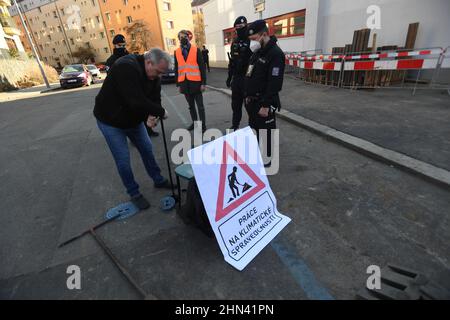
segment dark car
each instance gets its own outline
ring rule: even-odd
[[[88,86],[93,83],[93,78],[86,65],[82,64],[75,64],[73,65],[68,65],[63,68],[59,77],[61,87],[64,88],[74,87],[81,86]]]
[[[172,58],[171,66],[167,71],[166,73],[162,74],[161,78],[161,82],[164,83],[172,83],[176,81],[176,76],[174,66],[174,58],[172,55],[171,60]]]

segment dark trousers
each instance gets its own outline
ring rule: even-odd
[[[189,107],[189,109],[192,121],[198,121],[197,111],[195,105],[197,105],[199,117],[200,117],[200,121],[202,121],[202,126],[204,127],[206,126],[205,117],[205,110],[203,100],[203,96],[201,92],[200,93],[190,94],[185,94],[185,97],[188,103]]]
[[[117,169],[128,194],[132,197],[140,194],[139,186],[135,180],[131,167],[127,138],[128,137],[137,148],[141,156],[146,170],[148,174],[153,180],[155,184],[163,183],[165,179],[161,174],[161,171],[154,157],[152,144],[143,123],[134,128],[122,129],[110,126],[97,120],[97,125],[104,136],[115,161]]]
[[[232,109],[232,127],[236,129],[239,128],[240,123],[242,118],[242,108],[244,101],[245,96],[244,93],[244,77],[240,77],[234,76],[232,84],[232,105],[231,103]]]
[[[276,116],[274,111],[270,111],[268,117],[261,117],[258,113],[260,106],[258,102],[251,102],[248,104],[246,104],[246,109],[248,113],[249,117],[249,126],[256,131],[258,142],[260,138],[260,134],[259,130],[263,129],[267,129],[267,139],[266,144],[267,156],[270,158],[272,155],[272,129],[276,129]]]
[[[210,67],[209,60],[206,60],[204,61],[207,68],[208,72],[210,72]]]

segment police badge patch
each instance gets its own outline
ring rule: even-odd
[[[276,67],[275,66],[272,70],[272,76],[279,76],[279,74],[280,68]]]

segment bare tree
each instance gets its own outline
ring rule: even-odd
[[[152,39],[152,34],[148,25],[145,21],[141,20],[137,20],[131,25],[124,28],[126,32],[130,37],[128,41],[129,45],[129,51],[133,53],[137,52],[142,53],[147,50],[151,47]]]
[[[92,59],[95,59],[95,52],[91,47],[87,46],[82,46],[84,47],[80,47],[75,51],[72,53],[73,57],[77,59],[81,63],[87,64],[88,62],[89,64]]]

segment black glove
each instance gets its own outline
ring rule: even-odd
[[[231,87],[231,79],[229,76],[226,81],[226,85],[228,89],[229,88]]]

